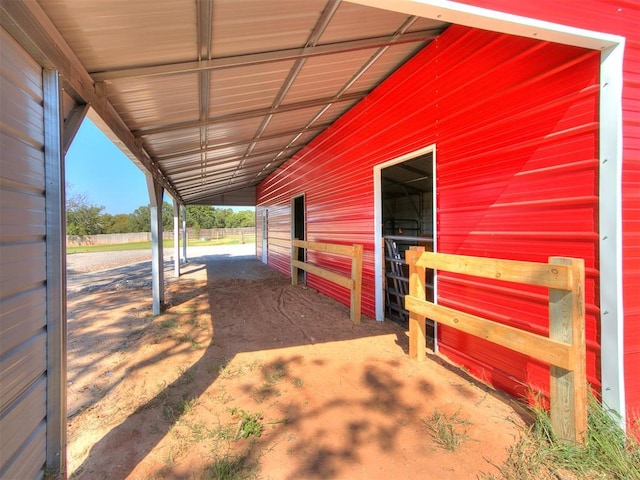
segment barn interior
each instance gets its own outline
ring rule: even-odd
[[[381,170],[382,215],[385,257],[385,317],[404,325],[408,325],[408,313],[404,307],[404,297],[408,292],[408,272],[404,252],[412,246],[418,246],[433,251],[434,239],[433,234],[434,230],[434,153],[430,152],[385,168]],[[427,277],[428,294],[433,298],[433,278],[432,274]],[[433,341],[433,324],[428,330],[428,335]]]

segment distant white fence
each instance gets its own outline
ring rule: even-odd
[[[137,233],[122,233],[91,235],[67,235],[66,242],[67,246],[96,245],[122,244],[136,242],[151,242],[151,232],[139,232]],[[242,242],[255,242],[255,227],[244,227],[242,228],[230,228],[202,229],[196,232],[194,229],[187,229],[188,238],[197,239],[204,241],[216,239],[223,239],[231,237],[237,237]],[[173,231],[163,231],[163,239],[168,240],[173,239]]]

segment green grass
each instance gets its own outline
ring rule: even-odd
[[[422,422],[432,434],[435,442],[440,446],[452,452],[456,450],[467,437],[466,432],[466,428],[461,429],[460,426],[465,426],[470,425],[470,422],[459,417],[459,411],[451,415],[447,415],[436,411],[429,417],[422,419]]]
[[[263,417],[261,413],[250,413],[244,410],[234,407],[231,409],[231,413],[237,420],[236,438],[241,438],[258,437],[262,434],[263,428],[262,421]]]
[[[257,462],[250,462],[246,456],[237,456],[225,455],[224,457],[215,459],[212,464],[208,466],[201,477],[204,480],[243,480],[256,478],[258,466]]]
[[[614,420],[616,413],[607,411],[591,396],[588,406],[588,416],[587,439],[585,446],[558,440],[552,430],[550,420],[546,411],[540,408],[534,409],[535,421],[530,428],[509,451],[507,460],[502,466],[495,465],[500,473],[494,475],[484,474],[478,478],[482,480],[527,480],[533,478],[542,480],[564,478],[573,478],[581,480],[640,480],[640,444],[633,438],[627,436]]]
[[[151,241],[147,242],[133,242],[122,244],[100,245],[70,246],[67,247],[67,254],[101,252],[123,251],[136,250],[151,250]],[[221,239],[212,239],[203,241],[196,238],[188,240],[188,246],[208,246],[229,245],[240,244],[239,237],[229,237]],[[173,240],[164,240],[163,245],[165,249],[173,248],[174,244]],[[245,235],[245,243],[254,243],[256,239],[252,236]]]

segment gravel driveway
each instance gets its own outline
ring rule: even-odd
[[[89,253],[76,253],[67,255],[67,292],[72,293],[83,291],[89,292],[104,289],[115,289],[151,286],[151,252],[147,250],[124,251]],[[244,244],[240,245],[225,245],[206,247],[189,247],[186,252],[190,263],[197,262],[204,263],[212,256],[221,256],[228,257],[249,256],[256,257],[255,244]],[[165,281],[172,279],[174,266],[173,259],[174,249],[165,249],[164,256]]]
[[[67,272],[68,276],[92,272],[96,272],[131,264],[151,260],[151,252],[147,250],[130,250],[128,251],[102,252],[90,253],[76,253],[67,255]]]

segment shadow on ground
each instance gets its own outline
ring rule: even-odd
[[[398,324],[376,322],[366,317],[360,326],[350,324],[348,308],[304,286],[290,286],[289,279],[251,257],[210,256],[191,260],[187,276],[169,285],[167,310],[155,319],[147,315],[150,305],[132,305],[134,315],[118,319],[106,328],[86,333],[81,339],[103,349],[102,355],[114,355],[113,349],[105,348],[114,329],[129,334],[115,353],[129,359],[101,401],[137,397],[130,410],[113,406],[103,414],[123,419],[101,433],[75,471],[74,478],[217,478],[211,474],[219,458],[238,459],[244,464],[259,464],[266,478],[316,479],[335,478],[397,478],[421,474],[426,478],[463,478],[487,463],[483,456],[507,445],[514,434],[517,412],[502,396],[483,385],[454,375],[449,367],[420,364],[406,359],[407,336]],[[435,409],[453,414],[466,403],[476,406],[465,410],[465,416],[475,427],[464,462],[449,458],[442,460],[442,452],[426,443],[425,414]],[[239,436],[238,413],[259,412],[263,432],[254,436]],[[78,307],[107,313],[114,303],[104,300],[98,304]],[[233,448],[224,452],[211,446],[227,435]],[[497,435],[480,424],[490,416],[502,431]],[[127,299],[126,292],[113,292],[116,304]],[[160,371],[168,372],[165,377],[149,378]],[[99,409],[94,403],[85,409]]]

